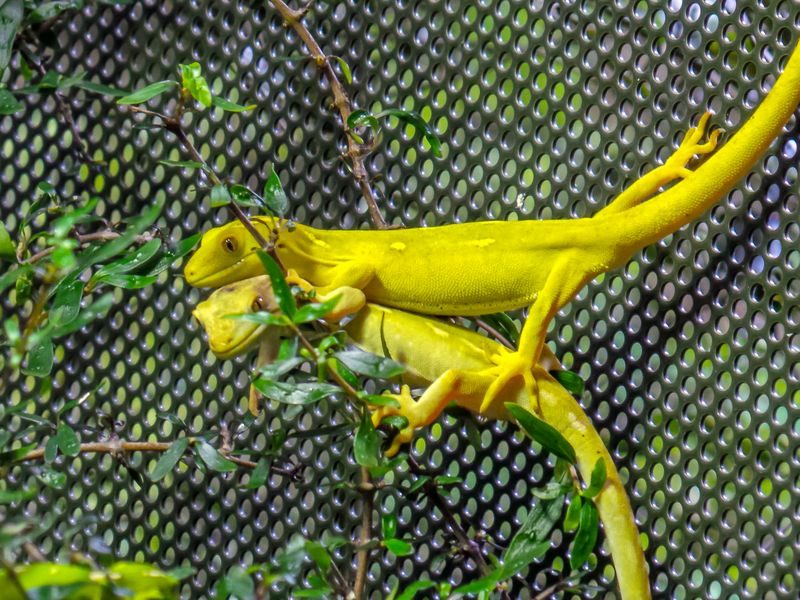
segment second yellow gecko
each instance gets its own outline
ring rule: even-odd
[[[400,408],[381,407],[372,414],[376,426],[385,415],[398,414],[408,419],[408,425],[398,433],[386,455],[394,455],[402,443],[410,441],[415,430],[433,422],[450,402],[492,419],[512,420],[504,404],[512,401],[528,408],[529,402],[520,378],[514,378],[501,388],[495,400],[485,410],[481,405],[486,390],[495,378],[484,373],[492,364],[491,357],[498,352],[500,344],[473,332],[428,318],[368,303],[345,328],[349,338],[358,346],[377,355],[389,357],[405,366],[404,381],[427,388],[416,402],[405,385],[401,394],[392,396],[400,402]],[[595,501],[613,559],[623,600],[646,600],[651,597],[645,562],[629,501],[613,461],[593,425],[575,400],[547,371],[561,368],[557,360],[545,345],[542,361],[531,370],[540,390],[537,411],[541,418],[558,430],[574,448],[581,477],[588,482],[597,459],[602,459],[606,466],[607,478],[605,486]],[[261,276],[231,284],[220,289],[198,305],[193,313],[205,328],[212,351],[224,357],[232,357],[245,351],[256,343],[262,335],[277,335],[274,329],[243,320],[225,318],[226,314],[245,313],[263,310],[275,312],[277,307],[268,277]]]

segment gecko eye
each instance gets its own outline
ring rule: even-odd
[[[237,243],[235,239],[231,237],[227,237],[223,242],[223,246],[226,251],[230,253],[234,253],[237,247]]]
[[[262,296],[257,296],[253,301],[251,308],[253,312],[258,312],[264,310],[264,301]]]

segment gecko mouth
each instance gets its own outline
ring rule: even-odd
[[[245,267],[247,262],[255,255],[255,251],[242,257],[232,264],[220,270],[214,270],[198,277],[193,270],[187,269],[185,273],[186,282],[194,287],[209,287],[216,288],[236,280],[246,278],[254,275],[254,273],[244,274],[240,277],[235,276],[236,271]]]
[[[252,347],[266,328],[266,326],[228,318],[222,317],[226,322],[216,319],[205,311],[200,305],[191,313],[206,331],[208,338],[209,347],[216,356],[221,359],[229,359],[241,354]]]

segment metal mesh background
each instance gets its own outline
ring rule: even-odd
[[[380,178],[381,204],[389,221],[410,226],[489,219],[590,216],[631,181],[668,157],[687,128],[708,107],[716,112],[713,123],[732,133],[764,96],[800,33],[800,6],[792,2],[491,2],[357,1],[316,3],[308,23],[324,49],[350,63],[356,80],[349,88],[357,107],[417,109],[436,127],[445,147],[445,159],[436,160],[403,127],[390,130],[367,164]],[[710,213],[587,287],[559,316],[548,338],[560,357],[588,381],[582,403],[606,438],[628,487],[645,543],[657,598],[798,598],[800,572],[800,378],[797,119],[764,160]],[[150,1],[119,8],[89,6],[63,29],[54,68],[67,75],[83,69],[93,80],[129,89],[174,76],[179,63],[201,62],[215,92],[259,107],[243,115],[204,112],[191,117],[190,134],[220,172],[260,190],[269,160],[280,173],[298,221],[325,228],[367,226],[366,208],[340,159],[342,135],[313,62],[280,60],[301,51],[298,41],[269,7],[242,1],[165,3]],[[42,545],[45,551],[58,547],[77,518],[92,513],[100,520],[68,540],[78,550],[97,533],[122,557],[154,561],[167,568],[190,563],[198,572],[181,588],[185,596],[204,596],[231,565],[264,562],[297,531],[316,539],[324,531],[352,536],[358,521],[357,496],[330,485],[356,477],[346,441],[325,438],[291,443],[286,453],[308,468],[299,484],[277,475],[256,492],[237,489],[237,478],[181,469],[170,478],[137,491],[110,457],[84,456],[70,463],[68,494],[44,490],[23,508],[31,515],[61,510],[65,517]],[[32,378],[13,380],[7,403],[34,397],[42,411],[91,390],[105,376],[112,385],[94,404],[124,420],[131,439],[171,439],[175,430],[156,411],[176,411],[197,431],[242,414],[249,360],[216,361],[189,312],[201,296],[176,272],[143,291],[121,293],[110,314],[59,346],[52,393],[40,395]],[[49,181],[66,194],[85,192],[101,195],[106,217],[134,214],[155,197],[169,199],[159,226],[176,239],[229,218],[209,209],[208,193],[191,173],[157,164],[158,159],[180,158],[174,138],[146,129],[106,99],[78,92],[69,99],[92,156],[109,164],[102,170],[79,167],[50,99],[1,121],[0,215],[10,227],[40,181]],[[482,447],[470,447],[462,425],[447,419],[417,436],[421,462],[465,478],[451,496],[465,523],[507,543],[531,502],[530,491],[548,472],[524,441],[499,423],[482,427]],[[440,513],[385,492],[378,500],[397,514],[403,531],[426,538],[413,558],[378,557],[368,579],[373,598],[383,597],[397,578],[406,583],[428,575],[457,582],[473,576],[466,565],[430,562],[446,545]],[[334,405],[322,402],[300,425],[309,430],[340,419]],[[538,590],[559,576],[543,567],[530,569]],[[608,562],[602,559],[596,580],[614,596]],[[156,457],[136,455],[133,463],[145,471]],[[250,444],[264,444],[264,435],[254,431]]]

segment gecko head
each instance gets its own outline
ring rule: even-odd
[[[264,272],[256,252],[259,248],[258,243],[240,221],[234,221],[225,225],[213,228],[204,234],[199,247],[188,261],[184,269],[186,282],[195,287],[217,287]],[[274,224],[272,219],[260,217],[251,220],[254,227],[268,239]]]
[[[220,288],[214,292],[204,301],[198,304],[192,313],[207,333],[209,346],[215,355],[223,359],[231,358],[243,353],[252,347],[270,326],[239,318],[232,317],[232,315],[246,315],[258,312],[278,313],[279,309],[271,287],[269,277],[265,275],[235,282]]]

